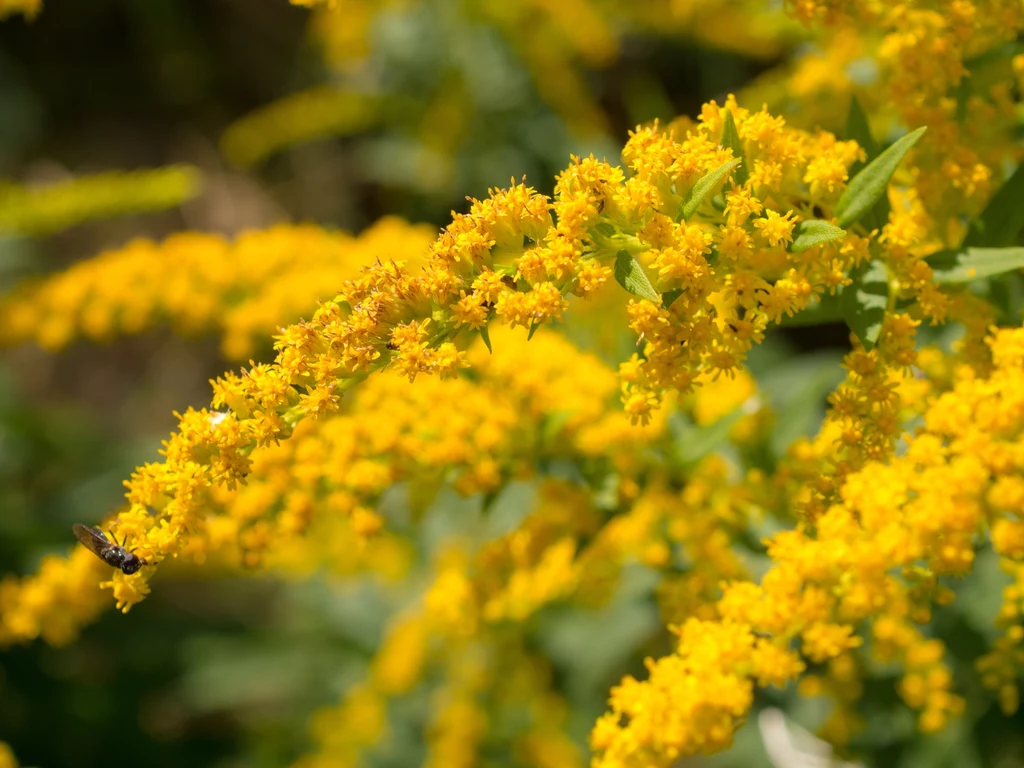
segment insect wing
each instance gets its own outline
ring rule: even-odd
[[[106,554],[112,546],[110,542],[102,532],[96,529],[80,524],[75,524],[73,527],[73,532],[82,544],[91,551],[106,562],[107,560]]]

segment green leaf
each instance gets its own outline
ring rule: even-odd
[[[732,114],[730,110],[726,110],[725,113],[723,133],[721,140],[721,144],[726,147],[730,148],[735,158],[740,160],[741,162],[736,172],[736,179],[739,184],[745,184],[749,179],[749,174],[746,165],[741,142]]]
[[[844,318],[848,326],[856,335],[866,350],[870,350],[878,340],[889,299],[888,272],[883,262],[876,259],[862,265],[851,272],[852,284],[843,287],[841,295],[841,304]]]
[[[879,202],[885,195],[888,184],[897,167],[910,149],[925,132],[926,127],[922,127],[902,137],[859,172],[851,181],[838,202],[837,211],[838,225],[844,228],[859,220]]]
[[[741,164],[742,159],[737,157],[727,162],[700,178],[689,191],[680,208],[677,219],[687,220],[696,212],[707,196],[734,168]]]
[[[770,437],[770,446],[774,456],[781,458],[797,438],[812,435],[818,432],[826,410],[826,397],[844,377],[841,355],[834,351],[822,351],[785,359],[758,376],[758,390],[768,402],[776,416],[775,424]]]
[[[665,309],[669,309],[676,299],[683,293],[683,289],[672,289],[662,294],[662,307]]]
[[[934,271],[934,282],[941,284],[960,284],[991,277],[1024,268],[1024,247],[996,248],[983,248],[969,247],[956,251],[946,251],[935,254],[927,259]]]
[[[893,734],[890,738],[890,743],[908,744],[908,748],[902,752],[897,768],[913,768],[926,765],[930,768],[981,768],[988,764],[980,755],[979,744],[974,733],[961,721],[954,719],[943,729],[928,738],[912,739],[912,729],[906,729],[903,733]],[[884,725],[880,724],[876,727],[869,717],[866,733],[876,734],[884,731]],[[885,718],[891,721],[896,718]]]
[[[970,230],[964,241],[964,246],[983,246],[996,247],[1013,245],[1024,226],[1024,209],[1021,205],[1021,201],[1024,197],[1024,163],[1022,163],[989,201],[984,210],[970,225]]]
[[[989,280],[987,284],[989,293],[988,299],[1001,313],[1002,324],[1010,323],[1019,325],[1024,314],[1024,271],[1017,271],[1002,274],[997,280]]]
[[[800,221],[794,229],[794,238],[788,249],[790,253],[800,253],[810,248],[846,236],[845,230],[826,221],[815,219]]]
[[[982,53],[965,59],[963,63],[966,70],[970,72],[986,67],[1002,63],[1020,53],[1024,53],[1024,41],[1016,41],[989,48]]]
[[[648,279],[644,269],[630,254],[627,250],[622,249],[617,254],[613,272],[616,281],[626,290],[637,297],[649,300],[657,304],[661,302],[661,297],[654,289]]]
[[[850,169],[850,174],[854,175],[869,162],[879,154],[879,147],[871,133],[866,115],[856,96],[852,97],[846,126],[845,137],[856,141],[860,147],[864,149],[867,157],[866,162],[857,161]]]
[[[738,407],[711,424],[700,426],[678,413],[670,419],[669,426],[673,436],[674,459],[684,466],[691,466],[715,451],[728,445],[729,430],[745,415],[742,407]]]
[[[875,159],[879,153],[879,145],[871,133],[869,123],[865,113],[856,97],[852,97],[846,128],[846,138],[855,140],[865,150],[866,158],[864,162],[856,161],[849,171],[851,177],[856,176],[862,168]],[[861,222],[868,230],[881,229],[888,221],[890,210],[889,202],[887,196],[883,194],[876,204],[861,218]]]
[[[543,420],[540,431],[541,442],[545,445],[549,444],[557,438],[562,432],[574,414],[571,409],[552,412]]]
[[[840,294],[826,294],[819,296],[816,302],[792,316],[783,316],[780,326],[789,327],[811,326],[844,321],[844,316],[841,304]]]
[[[1000,566],[1000,556],[990,548],[984,548],[978,552],[970,573],[957,589],[957,599],[964,597],[964,602],[960,605],[959,613],[969,625],[977,631],[984,632],[996,622],[1002,602],[1003,589],[1011,584],[1012,578]]]
[[[541,325],[541,323],[531,322],[528,333],[528,341],[532,339],[537,330]]]
[[[490,337],[489,339],[489,332],[488,327],[489,326],[485,325],[480,328],[480,336],[488,350],[492,355],[493,353]]]

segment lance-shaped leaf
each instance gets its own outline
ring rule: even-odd
[[[946,251],[935,254],[927,259],[934,271],[934,282],[941,284],[958,284],[991,277],[1024,268],[1024,247],[994,248],[983,248],[969,247],[956,251]]]
[[[812,247],[843,237],[847,232],[843,229],[823,220],[811,219],[799,222],[794,229],[794,238],[788,249],[790,253],[798,254]]]
[[[772,453],[776,457],[782,458],[797,438],[816,434],[821,424],[827,394],[835,389],[843,377],[841,364],[842,356],[832,350],[824,350],[782,360],[758,374],[758,393],[767,401],[776,417],[769,441]]]
[[[669,422],[669,427],[673,437],[673,459],[681,466],[692,466],[727,443],[730,431],[745,414],[741,406],[711,423],[700,427],[678,413]]]
[[[866,161],[857,160],[849,170],[850,176],[853,177],[879,154],[879,147],[871,132],[868,120],[864,111],[855,95],[851,100],[846,129],[845,138],[855,140],[866,153]],[[868,230],[881,229],[887,222],[889,217],[890,209],[888,198],[883,194],[876,204],[859,220]]]
[[[866,164],[874,159],[879,154],[879,147],[871,133],[866,114],[855,95],[851,100],[846,127],[845,138],[855,140],[866,153],[866,158],[864,162],[858,160],[850,168],[851,175],[856,175]]]
[[[628,292],[636,296],[657,303],[661,303],[662,297],[655,291],[650,282],[643,267],[630,254],[626,249],[618,251],[613,270],[613,274],[617,282]]]
[[[683,294],[683,289],[673,289],[662,293],[662,307],[667,309]]]
[[[1024,198],[1024,164],[1021,164],[990,200],[981,214],[971,223],[970,230],[964,241],[964,246],[985,246],[996,247],[1013,245],[1024,226],[1024,209],[1020,203]]]
[[[749,179],[749,174],[746,165],[741,142],[734,119],[730,110],[725,111],[723,134],[722,133],[721,144],[731,150],[735,159],[739,159],[741,162],[736,172],[736,179],[739,184],[745,184]]]
[[[922,127],[901,138],[860,171],[850,182],[837,204],[837,212],[838,225],[844,228],[857,221],[875,206],[885,195],[889,181],[902,160],[910,149],[925,132],[926,127]]]
[[[479,330],[480,336],[483,342],[487,348],[489,353],[493,354],[492,346],[489,334],[488,326],[485,323]]]
[[[736,158],[723,164],[699,179],[688,192],[680,208],[677,219],[687,220],[696,212],[707,196],[728,174],[742,162],[742,158]]]
[[[889,280],[888,272],[883,262],[876,259],[862,265],[851,272],[852,284],[843,287],[841,295],[841,303],[844,319],[849,327],[856,335],[866,350],[870,350],[877,341],[880,334],[889,299]]]

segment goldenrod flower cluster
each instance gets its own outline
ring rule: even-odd
[[[1022,154],[1013,130],[1019,118],[1020,90],[1014,88],[1014,73],[1020,71],[1020,55],[1012,43],[1024,28],[1024,9],[1014,0],[973,0],[964,2],[866,3],[825,0],[797,0],[788,4],[793,14],[817,34],[812,49],[789,64],[788,71],[772,73],[741,94],[755,103],[765,101],[786,111],[799,125],[832,125],[847,112],[851,94],[868,104],[876,136],[897,130],[899,126],[930,126],[918,149],[911,195],[901,203],[917,208],[918,241],[935,249],[957,245],[964,235],[964,217],[977,214],[1002,179],[1008,161],[1015,163]]]
[[[927,731],[938,730],[964,707],[961,699],[951,691],[952,675],[944,663],[942,643],[923,634],[919,625],[929,620],[930,605],[951,602],[954,593],[939,584],[936,577],[968,573],[975,557],[974,537],[991,526],[994,545],[1013,570],[1019,553],[1015,493],[1024,425],[1019,404],[1024,383],[1024,330],[1000,330],[990,341],[995,370],[983,378],[967,373],[927,408],[922,428],[907,440],[906,453],[885,463],[871,462],[845,479],[839,499],[810,526],[779,533],[768,544],[774,567],[756,584],[745,580],[729,584],[718,602],[715,620],[688,619],[679,627],[676,653],[648,663],[649,678],[641,682],[630,678],[612,692],[612,710],[597,724],[592,737],[599,766],[668,765],[680,755],[717,750],[729,744],[736,724],[751,708],[754,686],[781,685],[799,676],[809,663],[819,664],[843,657],[869,637],[874,658],[899,664],[905,672],[898,689],[907,703],[920,711],[920,726]],[[1009,587],[1004,619],[1009,629],[1004,647],[1019,645],[1021,634],[1016,587]],[[992,656],[983,663],[1004,701],[1016,701],[1016,685]]]
[[[80,262],[59,275],[34,283],[27,283],[0,302],[0,341],[10,344],[32,339],[48,350],[58,350],[80,336],[102,343],[118,336],[143,332],[162,322],[187,335],[212,331],[221,335],[223,354],[232,359],[247,359],[285,323],[298,319],[322,297],[331,296],[363,267],[398,251],[414,258],[426,250],[433,235],[431,227],[415,227],[393,218],[384,218],[357,238],[311,225],[279,225],[265,230],[243,233],[232,241],[216,234],[178,233],[159,243],[142,239]]]
[[[867,257],[867,239],[832,228],[832,242],[790,249],[801,222],[812,210],[833,208],[859,150],[855,143],[791,130],[765,112],[750,113],[731,102],[725,111],[712,102],[691,130],[638,130],[623,152],[633,174],[593,158],[578,159],[559,177],[553,202],[522,184],[496,191],[453,221],[432,247],[426,266],[416,275],[396,259],[375,263],[305,321],[285,328],[276,340],[277,360],[215,381],[213,409],[184,413],[179,430],[164,446],[165,462],[142,466],[129,484],[130,509],[119,516],[118,535],[128,536],[151,564],[182,552],[203,523],[205,498],[217,486],[233,488],[251,473],[253,451],[286,439],[306,416],[321,417],[337,408],[341,395],[366,375],[386,367],[412,380],[420,373],[452,375],[469,363],[453,339],[466,329],[486,334],[490,319],[530,330],[563,316],[567,293],[585,297],[601,289],[625,263],[629,279],[638,280],[639,256],[656,276],[643,298],[629,304],[630,323],[645,351],[622,368],[624,410],[635,421],[648,422],[664,390],[687,394],[701,377],[733,374],[769,323],[801,309],[817,294],[846,283],[844,271]],[[150,569],[129,578],[114,574],[115,596],[126,608],[142,597]],[[727,176],[740,167],[740,183],[723,189]],[[722,188],[721,206],[707,197]],[[779,199],[799,209],[778,211]]]
[[[197,169],[187,166],[172,166],[166,168],[125,172],[108,172],[87,176],[81,176],[45,186],[24,186],[8,182],[0,184],[0,232],[30,235],[40,235],[63,230],[89,220],[164,209],[175,206],[199,194],[201,178]]]
[[[302,423],[288,441],[254,452],[248,482],[235,488],[213,487],[203,499],[206,514],[192,538],[180,540],[180,553],[200,561],[211,555],[223,565],[298,573],[326,566],[340,573],[353,573],[370,566],[397,577],[403,574],[407,557],[396,539],[389,538],[378,508],[382,495],[398,482],[408,484],[412,494],[430,496],[444,480],[463,494],[496,491],[513,478],[530,478],[537,441],[543,440],[552,456],[603,458],[625,473],[641,471],[632,455],[636,447],[665,434],[664,422],[645,428],[631,426],[615,404],[616,376],[593,356],[581,354],[558,336],[540,334],[528,343],[521,335],[501,334],[507,355],[493,358],[481,344],[470,353],[480,380],[430,378],[414,383],[393,374],[376,375],[359,388],[345,413]],[[48,560],[39,574],[21,583],[5,582],[0,595],[3,617],[1,640],[27,639],[43,634],[50,642],[61,643],[97,613],[96,601],[73,603],[75,595],[104,571],[101,562],[79,547],[70,561]],[[142,584],[134,579],[126,583],[141,594]],[[302,465],[309,468],[300,478],[294,470]],[[363,547],[367,548],[365,557],[352,556]],[[115,524],[121,529],[126,515],[121,514]],[[585,387],[576,377],[585,372]]]
[[[689,392],[699,374],[729,375],[761,339],[768,325],[807,307],[814,298],[845,283],[844,272],[868,257],[868,239],[854,235],[806,250],[792,248],[800,220],[813,218],[813,210],[833,210],[860,150],[855,143],[838,141],[831,134],[812,135],[786,128],[783,121],[764,112],[750,113],[730,101],[724,110],[713,102],[705,107],[700,124],[690,131],[640,130],[631,139],[622,153],[633,173],[620,190],[597,187],[605,195],[614,195],[607,218],[615,222],[606,242],[609,249],[622,245],[642,257],[656,275],[653,287],[664,298],[660,304],[645,300],[630,304],[630,327],[642,340],[643,354],[622,367],[626,411],[638,419],[647,419],[662,389]],[[687,214],[687,200],[700,178],[729,162],[736,152],[719,143],[729,125],[736,134],[744,158],[742,177],[725,189],[719,205],[709,200]],[[582,162],[575,171],[580,187],[598,183],[602,170]],[[779,211],[780,199],[794,208]]]
[[[726,111],[711,103],[699,123],[677,139],[655,129],[637,131],[624,151],[634,174],[593,158],[578,159],[560,176],[552,202],[523,184],[496,191],[454,220],[433,245],[425,267],[417,274],[395,259],[374,264],[306,320],[285,328],[276,339],[277,359],[215,381],[212,409],[184,413],[179,430],[164,446],[165,462],[141,467],[129,485],[130,510],[120,516],[118,529],[138,544],[141,555],[153,563],[180,552],[202,521],[203,496],[214,486],[233,487],[250,473],[253,450],[287,438],[302,419],[335,411],[341,395],[366,375],[386,367],[413,380],[421,372],[450,376],[468,364],[454,337],[466,331],[486,334],[490,319],[531,331],[564,315],[569,294],[585,297],[601,289],[622,266],[637,280],[637,256],[649,264],[656,280],[642,289],[662,302],[643,299],[630,303],[630,327],[639,335],[645,354],[623,366],[623,401],[632,420],[646,423],[665,390],[689,393],[698,377],[733,373],[770,323],[804,308],[815,295],[845,283],[844,270],[867,257],[867,240],[834,228],[831,243],[790,249],[799,223],[815,206],[827,211],[842,192],[848,168],[860,152],[855,143],[791,130],[765,113],[749,113],[733,104]],[[734,151],[752,169],[725,191],[721,213],[707,197],[737,165]],[[118,600],[128,607],[139,598],[146,574],[114,579]],[[800,204],[800,212],[775,210],[780,199]],[[718,141],[735,133],[735,151]],[[716,247],[717,269],[707,259]]]
[[[37,573],[20,581],[8,576],[0,583],[0,644],[5,645],[15,642],[22,642],[40,637],[54,645],[64,644],[75,638],[80,627],[93,621],[109,604],[108,596],[99,587],[99,582],[108,572],[107,567],[86,549],[77,548],[67,558],[49,557],[44,559]]]

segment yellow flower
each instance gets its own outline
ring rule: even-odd
[[[1016,560],[1024,560],[1024,521],[1002,518],[995,521],[992,527],[991,536],[994,549],[1002,556]]]
[[[0,768],[18,768],[18,763],[9,745],[4,742],[0,742]]]
[[[769,210],[764,218],[757,219],[754,223],[755,228],[763,239],[772,247],[788,244],[792,239],[792,233],[795,223],[792,218],[793,214],[791,212],[781,215],[775,211]]]
[[[345,280],[356,276],[360,268],[401,250],[414,265],[430,244],[431,228],[410,226],[396,219],[383,219],[357,238],[311,226],[282,225],[243,234],[230,243],[219,236],[194,233],[179,233],[158,244],[141,239],[82,262],[41,282],[25,286],[0,302],[1,335],[6,344],[33,338],[48,349],[62,348],[80,335],[104,342],[119,334],[138,334],[163,321],[189,335],[214,329],[222,334],[222,351],[232,359],[247,359],[286,323],[313,313],[320,298],[333,295]]]
[[[803,670],[795,656],[776,661],[759,632],[774,638],[800,637],[804,656],[817,663],[843,658],[863,642],[854,623],[873,616],[873,654],[884,660],[898,660],[906,670],[898,689],[907,703],[920,711],[919,725],[925,732],[939,729],[963,711],[964,701],[952,691],[952,675],[943,660],[945,649],[940,641],[926,638],[909,620],[917,600],[944,602],[934,576],[948,572],[965,573],[973,563],[973,538],[986,524],[984,501],[993,473],[1017,473],[1016,462],[1008,462],[1006,448],[1024,442],[1024,409],[1005,406],[1020,399],[1024,374],[1020,350],[1024,329],[999,330],[989,341],[997,367],[989,378],[967,377],[932,402],[925,413],[923,431],[908,440],[909,450],[884,464],[869,463],[847,476],[840,490],[841,504],[832,505],[817,518],[813,529],[779,532],[768,544],[774,565],[758,585],[747,582],[730,583],[719,602],[717,621],[686,621],[676,653],[648,664],[650,675],[644,683],[628,678],[612,692],[611,711],[596,724],[591,739],[598,765],[669,765],[681,755],[722,748],[750,705],[750,672],[755,646],[761,650],[759,684],[780,684]],[[1016,701],[1005,649],[983,660],[987,684],[999,689],[1005,707]],[[993,543],[1014,557],[1016,529],[1003,518],[995,519]],[[878,361],[855,355],[847,365],[861,376],[870,376]],[[937,438],[947,446],[944,453],[916,449],[917,440],[933,447]],[[888,336],[898,351],[905,340],[897,324]],[[905,566],[903,578],[893,573],[897,566]]]
[[[837,657],[846,650],[861,646],[862,639],[853,635],[854,628],[849,625],[840,625],[817,622],[802,631],[802,653],[813,662],[820,662]]]
[[[0,3],[0,17],[15,13],[21,13],[28,18],[32,18],[38,13],[42,6],[42,0],[3,0]]]

